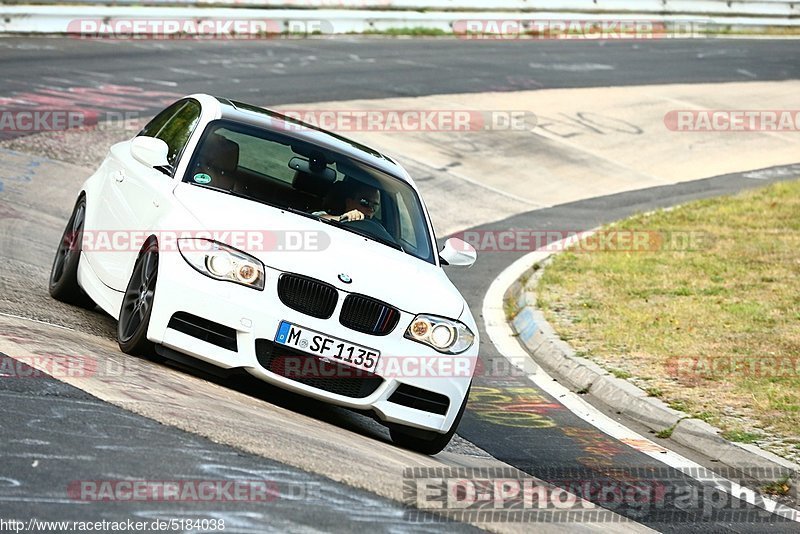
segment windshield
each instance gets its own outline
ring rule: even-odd
[[[291,210],[366,237],[431,263],[435,262],[430,236],[420,201],[414,189],[403,181],[339,153],[272,132],[229,121],[213,121],[207,128],[193,157],[183,181],[232,194],[270,205]]]

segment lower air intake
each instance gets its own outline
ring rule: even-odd
[[[259,364],[269,371],[299,383],[339,395],[351,398],[365,398],[375,392],[383,382],[382,378],[369,372],[331,362],[326,362],[313,355],[308,354],[259,338],[256,342],[256,354]]]

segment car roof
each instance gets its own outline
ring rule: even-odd
[[[353,159],[361,161],[393,176],[413,185],[413,183],[403,168],[388,156],[372,148],[345,137],[282,114],[273,110],[220,97],[214,97],[219,102],[221,110],[221,118],[235,121],[278,133],[334,151]]]

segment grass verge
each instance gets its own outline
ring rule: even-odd
[[[636,216],[610,227],[607,231],[646,232],[648,246],[642,251],[586,246],[559,255],[545,271],[538,288],[538,303],[560,336],[569,338],[575,350],[585,354],[615,375],[627,378],[670,404],[721,428],[736,441],[757,442],[759,436],[773,436],[794,442],[792,454],[800,455],[797,438],[800,425],[800,181],[791,181],[733,196],[694,202],[671,210]]]

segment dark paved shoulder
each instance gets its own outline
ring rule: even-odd
[[[58,381],[1,353],[0,400],[4,417],[0,429],[0,516],[4,519],[55,521],[152,521],[157,519],[212,520],[225,522],[218,532],[247,533],[300,531],[351,532],[357,531],[392,532],[436,531],[443,527],[410,522],[402,505],[347,486],[165,426],[101,401],[78,389]],[[477,531],[470,526],[454,523],[445,525],[448,530]],[[141,489],[146,481],[149,493],[133,494],[133,487]]]

